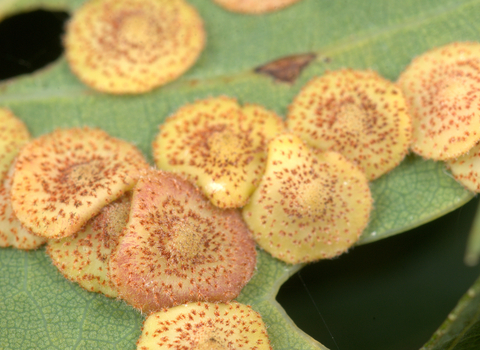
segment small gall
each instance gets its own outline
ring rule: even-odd
[[[34,139],[21,150],[16,163],[11,193],[12,197],[12,204],[15,214],[25,227],[37,235],[49,238],[60,238],[68,236],[76,232],[81,228],[105,206],[118,198],[133,187],[137,180],[139,170],[148,168],[149,166],[142,154],[135,146],[125,141],[111,137],[103,130],[86,128],[61,129]]]
[[[9,110],[4,108],[0,108],[0,182],[5,177],[14,159],[22,146],[26,144],[30,139],[30,135],[24,123],[19,119]]]
[[[262,14],[270,12],[277,11],[293,4],[301,0],[212,0],[219,5],[228,10],[234,12],[246,14]]]
[[[215,207],[190,183],[177,175],[161,171],[150,170],[141,177],[133,191],[132,204],[128,223],[116,249],[110,259],[110,275],[121,298],[145,313],[149,313],[184,303],[198,301],[225,302],[237,297],[241,290],[253,274],[256,263],[255,243],[239,212],[233,209],[226,210]]]
[[[480,142],[465,154],[458,157],[458,158],[445,161],[446,166],[450,169],[454,178],[466,188],[471,191],[476,193],[480,193]]]
[[[3,183],[0,187],[0,247],[12,247],[25,250],[36,249],[45,243],[47,239],[43,237],[39,237],[33,234],[22,226],[20,221],[15,216],[11,203],[11,190],[13,173],[15,169],[15,164],[13,164],[3,181]]]
[[[143,325],[142,333],[137,343],[137,350],[156,350],[179,349],[212,350],[242,349],[247,350],[272,350],[265,325],[260,315],[249,306],[235,302],[225,303],[190,303],[154,313],[148,316]]]
[[[214,205],[223,208],[236,208],[244,205],[260,180],[264,170],[267,142],[285,130],[283,120],[275,113],[257,105],[249,104],[241,107],[234,98],[218,97],[201,100],[181,108],[162,125],[153,145],[154,158],[158,168],[179,173],[187,177],[198,186]]]
[[[406,97],[413,120],[413,142],[411,148],[417,154],[427,159],[442,160],[453,159],[469,151],[480,139],[480,114],[479,110],[480,98],[480,43],[472,42],[456,42],[430,50],[414,59],[401,75],[398,80],[398,84]]]
[[[340,154],[332,151],[314,153],[298,136],[285,134],[274,139],[268,146],[268,156],[265,174],[259,186],[253,194],[249,202],[243,209],[243,216],[257,243],[274,257],[291,264],[308,262],[335,257],[344,252],[356,242],[368,223],[373,201],[367,179],[362,171]]]
[[[130,191],[117,200],[104,207],[99,214],[89,221],[84,228],[70,236],[57,240],[52,239],[48,241],[46,253],[51,257],[54,264],[67,279],[77,283],[87,291],[102,293],[115,299],[118,295],[109,278],[109,265],[110,255],[117,245],[121,234],[128,221],[131,201]]]
[[[406,101],[400,89],[391,82],[381,77],[373,71],[357,71],[349,69],[337,70],[313,79],[303,88],[290,105],[287,117],[287,127],[306,141],[308,145],[325,151],[335,151],[340,153],[364,170],[369,180],[373,180],[390,171],[400,163],[408,152],[412,136],[412,121],[407,109]]]
[[[68,24],[64,41],[66,56],[72,71],[87,85],[99,91],[115,94],[136,94],[146,92],[165,84],[179,77],[195,63],[205,45],[206,37],[202,20],[195,9],[184,0],[90,0],[78,10]]]

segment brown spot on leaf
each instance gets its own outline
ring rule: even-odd
[[[316,58],[316,54],[312,53],[308,53],[306,54],[302,54],[287,56],[268,63],[255,69],[255,73],[265,74],[271,76],[274,80],[287,83],[294,83],[299,76],[302,71],[310,62]]]

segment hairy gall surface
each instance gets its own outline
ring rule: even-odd
[[[301,0],[212,0],[229,11],[247,14],[261,14],[280,10],[297,2]]]
[[[249,306],[235,302],[225,303],[191,303],[160,311],[152,314],[145,320],[141,336],[137,344],[137,350],[189,349],[202,350],[224,350],[233,349],[256,350],[272,350],[265,325],[260,315]]]
[[[77,283],[85,289],[92,292],[99,292],[111,297],[117,297],[118,293],[113,287],[109,275],[109,264],[110,256],[118,244],[119,238],[128,221],[131,203],[130,192],[103,208],[99,214],[89,221],[83,229],[70,236],[57,240],[49,240],[47,247],[47,252],[54,264],[67,279]]]
[[[364,170],[369,180],[373,180],[396,167],[403,159],[407,153],[411,142],[412,132],[412,121],[407,108],[405,99],[400,89],[391,82],[381,77],[375,71],[357,71],[348,69],[334,71],[313,79],[300,91],[290,106],[287,117],[287,125],[289,129],[307,142],[310,146],[323,150],[335,151],[340,153]]]
[[[214,206],[190,183],[175,174],[151,170],[143,175],[134,189],[130,217],[124,234],[110,260],[111,277],[121,297],[129,303],[143,312],[149,313],[179,304],[198,301],[225,302],[236,298],[243,287],[250,279],[255,268],[256,260],[255,244],[238,211],[220,209]]]
[[[411,149],[416,153],[425,158],[437,160],[453,159],[467,152],[480,140],[480,43],[468,42],[455,42],[426,52],[415,58],[399,77],[398,84],[405,94],[413,120],[413,141]]]
[[[338,153],[330,151],[316,154],[296,135],[280,135],[269,144],[267,165],[264,177],[248,203],[243,209],[243,216],[257,243],[273,256],[288,263],[294,264],[332,258],[344,252],[356,242],[367,225],[372,207],[372,198],[367,179],[362,171]]]
[[[0,181],[5,177],[14,159],[20,150],[22,146],[26,144],[30,139],[30,134],[24,123],[9,110],[4,108],[0,108]]]
[[[259,182],[264,171],[267,145],[270,139],[285,131],[284,123],[278,115],[258,105],[248,104],[242,107],[233,98],[217,97],[198,101],[182,107],[162,125],[153,145],[155,162],[160,169],[181,173],[197,184],[214,205],[223,208],[236,208],[244,205]]]
[[[133,187],[137,180],[139,170],[148,168],[148,164],[139,150],[130,143],[112,137],[102,130],[83,127],[85,128],[60,129],[33,140],[23,148],[17,159],[12,188],[12,204],[15,214],[25,227],[37,235],[49,238],[60,238],[68,236],[76,232],[105,206],[118,198]]]
[[[15,168],[15,164],[12,164],[10,170],[3,180],[3,182],[0,187],[0,247],[13,247],[19,249],[28,250],[37,248],[46,243],[47,239],[45,238],[34,235],[22,226],[21,222],[15,216],[11,203],[11,190],[13,174]]]
[[[184,0],[90,0],[76,12],[68,24],[65,39],[66,56],[72,71],[87,85],[99,91],[117,94],[133,94],[146,92],[171,81],[179,77],[195,63],[205,45],[206,37],[202,20],[195,9]]]
[[[455,179],[459,182],[466,188],[470,191],[477,193],[480,193],[480,144],[477,144],[465,154],[457,158],[445,161],[447,168],[449,168]]]

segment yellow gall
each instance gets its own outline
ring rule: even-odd
[[[191,303],[151,314],[146,319],[143,326],[142,333],[137,343],[137,350],[165,350],[169,349],[222,350],[234,349],[253,350],[272,350],[265,325],[260,315],[249,306],[235,302],[225,303]]]
[[[297,2],[301,0],[212,0],[229,11],[247,14],[261,14],[280,10]]]
[[[47,239],[43,237],[39,237],[33,234],[22,226],[20,221],[15,216],[11,203],[11,190],[13,174],[15,168],[15,164],[13,164],[3,181],[0,187],[0,247],[13,247],[19,249],[28,250],[37,248],[46,243]]]
[[[340,153],[363,169],[369,180],[373,180],[390,171],[400,163],[408,152],[412,137],[412,123],[404,97],[400,89],[391,82],[381,77],[373,71],[357,71],[349,69],[345,69],[328,73],[323,76],[315,78],[306,85],[295,98],[289,108],[286,122],[289,129],[306,141],[308,145],[326,151],[335,151]]]
[[[456,42],[441,47],[435,48],[415,58],[399,77],[398,84],[405,94],[413,120],[413,142],[411,148],[414,152],[427,159],[442,160],[453,159],[469,151],[480,139],[480,114],[479,110],[480,98],[480,43],[472,42]]]
[[[149,166],[142,154],[135,146],[125,141],[111,137],[103,130],[86,128],[60,129],[35,139],[26,145],[19,154],[16,163],[12,188],[12,205],[16,216],[28,230],[37,235],[49,238],[63,238],[76,232],[82,227],[105,206],[118,198],[133,187],[138,179],[139,170],[148,168]]]
[[[116,94],[134,94],[146,92],[165,84],[179,77],[195,63],[204,47],[206,38],[202,20],[195,9],[184,0],[90,0],[78,10],[68,24],[64,41],[66,56],[72,71],[87,85],[99,91]]]
[[[22,146],[26,144],[30,139],[30,135],[24,123],[19,119],[9,110],[4,108],[0,108],[0,181],[5,177],[14,159]]]
[[[162,125],[153,145],[154,158],[158,168],[179,173],[187,177],[198,186],[214,205],[223,208],[236,208],[244,205],[260,180],[265,166],[267,142],[285,130],[284,123],[278,115],[258,105],[248,104],[241,107],[234,98],[218,97],[198,101],[182,107]]]
[[[344,252],[356,242],[368,223],[373,201],[367,179],[362,171],[340,154],[332,151],[314,153],[297,135],[281,135],[269,143],[266,170],[261,182],[242,212],[245,221],[252,232],[257,243],[274,257],[291,264],[310,262],[321,259],[332,258]]]
[[[480,193],[480,143],[476,145],[465,154],[462,155],[457,158],[445,161],[446,165],[450,170],[455,179],[460,183],[467,189],[476,193]]]
[[[128,221],[131,202],[131,193],[130,192],[104,207],[99,214],[90,220],[84,228],[70,236],[57,240],[52,239],[48,241],[46,253],[51,257],[53,263],[66,278],[77,283],[87,291],[102,293],[110,297],[117,297],[118,293],[114,288],[109,276],[109,264],[110,256],[118,244],[119,238]]]
[[[133,190],[132,204],[128,223],[116,249],[110,259],[110,275],[121,298],[146,314],[184,303],[200,301],[225,302],[236,298],[253,274],[256,263],[255,243],[239,212],[233,209],[225,210],[213,206],[194,185],[177,175],[161,171],[151,170],[144,173]]]

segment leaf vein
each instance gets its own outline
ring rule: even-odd
[[[48,325],[48,322],[44,313],[38,302],[34,297],[34,296],[31,292],[28,287],[28,280],[29,276],[28,267],[29,267],[28,260],[28,253],[24,251],[24,272],[23,289],[26,294],[33,303],[36,308],[39,312],[42,320],[43,321],[46,334],[49,343],[52,350],[54,347],[53,342],[51,338],[51,336]]]

